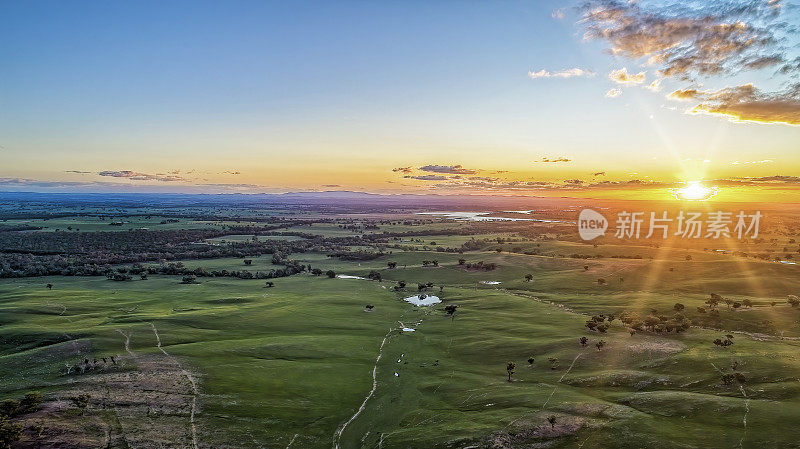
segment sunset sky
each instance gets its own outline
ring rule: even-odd
[[[278,192],[308,190],[351,190],[381,193],[504,194],[649,198],[663,196],[682,182],[700,180],[719,189],[719,200],[800,201],[800,5],[784,0],[695,2],[617,1],[566,2],[531,0],[524,1],[126,2],[2,2],[0,10],[0,190],[41,191]]]

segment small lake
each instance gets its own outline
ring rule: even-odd
[[[416,295],[404,298],[404,300],[416,306],[428,306],[442,302],[441,299],[436,296],[432,295],[426,295],[422,294],[420,295]]]

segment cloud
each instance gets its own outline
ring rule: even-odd
[[[224,171],[220,174],[240,175],[242,173],[239,171]]]
[[[617,88],[612,88],[605,93],[605,97],[610,98],[615,98],[621,95],[621,90]]]
[[[560,157],[555,159],[551,159],[544,157],[540,160],[532,161],[535,162],[552,163],[567,162],[571,162],[571,159],[566,158],[564,157]]]
[[[696,98],[701,102],[689,111],[692,113],[724,116],[734,122],[777,123],[793,125],[800,125],[800,82],[782,92],[774,93],[766,93],[762,92],[751,84],[726,88],[710,93],[699,93]]]
[[[420,167],[419,166],[419,170],[427,172],[439,173],[448,174],[473,174],[477,173],[477,170],[463,168],[461,165],[452,165],[448,166],[442,165],[428,165]]]
[[[552,73],[544,69],[535,72],[531,71],[528,72],[528,76],[533,79],[544,78],[561,78],[584,77],[591,77],[595,75],[594,71],[578,68],[571,68]]]
[[[640,84],[644,82],[646,77],[645,72],[640,72],[636,74],[628,73],[627,68],[623,67],[623,68],[611,71],[608,75],[609,79],[619,84]]]
[[[398,172],[406,174],[409,174],[413,172],[412,167],[408,166],[409,167],[400,167],[392,169],[393,172]]]
[[[120,178],[124,178],[136,181],[149,181],[172,182],[185,181],[183,177],[175,175],[155,175],[131,171],[129,170],[124,170],[120,171],[102,171],[97,174],[101,176]]]
[[[335,184],[324,184],[326,185],[322,185],[322,187],[331,188],[337,188],[341,187],[341,185]]]
[[[753,164],[759,164],[774,163],[775,161],[771,159],[764,159],[766,160],[748,161],[738,161],[738,160],[731,163],[732,165]]]
[[[791,61],[784,65],[779,69],[779,73],[786,75],[786,74],[790,74],[794,72],[800,73],[800,55]]]
[[[604,171],[600,172],[596,172],[592,173],[592,176],[596,177],[599,176],[605,176],[606,174],[606,172]]]
[[[786,75],[790,84],[795,83],[800,69],[800,57],[795,54],[800,47],[794,45],[797,29],[780,0],[684,2],[661,3],[614,0],[586,0],[582,7],[582,23],[585,30],[585,38],[606,41],[612,55],[655,66],[660,77],[697,83],[707,78],[734,77],[743,72],[775,68],[775,76]],[[707,92],[687,87],[673,91],[668,99],[698,102],[689,112],[726,117],[735,122],[774,123],[800,125],[800,99],[798,83],[783,91],[766,92],[749,84]],[[644,72],[634,75],[621,68],[610,73],[609,77],[617,83],[636,83]],[[613,89],[605,95],[614,98],[621,92]],[[656,91],[660,85],[655,82],[647,88]]]
[[[690,101],[695,100],[707,93],[700,91],[696,89],[679,89],[667,95],[668,99],[679,101]]]
[[[408,179],[412,179],[426,181],[445,181],[449,179],[448,177],[439,175],[420,175],[416,176],[404,176],[404,178]]]
[[[565,13],[564,8],[560,8],[556,10],[555,10],[551,13],[551,17],[555,19],[562,19],[565,17]]]
[[[92,172],[87,171],[73,170],[66,170],[65,173],[85,174],[91,174]]]
[[[708,2],[704,4],[676,4],[660,8],[642,6],[639,2],[625,2],[617,0],[588,0],[583,7],[583,23],[586,30],[586,38],[604,40],[610,45],[610,53],[636,60],[645,59],[649,64],[659,66],[662,76],[688,78],[701,74],[717,74],[732,70],[756,68],[774,60],[761,59],[767,57],[781,57],[764,53],[775,47],[777,42],[774,31],[778,29],[774,23],[779,11],[762,1],[748,2]],[[752,67],[746,67],[747,62],[760,61]]]
[[[652,92],[659,92],[661,89],[661,84],[662,80],[661,78],[657,78],[651,83],[647,86],[644,87]]]

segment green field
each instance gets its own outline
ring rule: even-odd
[[[181,284],[181,276],[150,275],[148,279],[116,282],[100,277],[43,277],[0,280],[0,399],[16,398],[33,389],[45,394],[44,409],[20,420],[28,429],[45,428],[36,437],[27,429],[21,443],[66,447],[395,448],[662,447],[794,447],[798,436],[791,429],[800,416],[799,380],[800,311],[786,303],[786,295],[800,292],[798,267],[696,250],[688,261],[683,250],[664,251],[644,246],[592,246],[563,241],[538,242],[505,233],[458,236],[436,236],[437,226],[429,235],[393,242],[416,250],[390,248],[375,260],[345,261],[314,252],[291,254],[292,260],[338,274],[364,277],[377,270],[383,282],[302,274],[270,280],[276,285],[268,289],[264,280],[203,277],[195,284]],[[710,292],[753,306],[741,309],[719,305],[720,329],[695,326],[681,333],[630,332],[616,319],[605,334],[590,331],[583,325],[592,314],[671,313],[676,302],[685,305],[685,316],[696,322]],[[247,266],[241,258],[182,260],[188,269],[267,271],[279,268],[266,253]],[[472,238],[517,240],[462,254],[421,250],[423,246],[457,247]],[[417,284],[435,283],[429,291],[444,301],[431,307],[415,307],[402,299],[417,294]],[[346,233],[334,225],[319,225],[313,231],[336,237]],[[72,407],[70,400],[83,393],[91,399],[85,412]],[[252,239],[252,235],[233,235],[214,240],[215,245]],[[722,349],[711,342],[731,332],[734,345]],[[537,255],[510,252],[516,244],[542,250]],[[494,271],[466,268],[478,262],[496,264]],[[586,260],[569,256],[589,251],[605,256]],[[76,372],[84,360],[98,359],[97,367]],[[723,382],[723,375],[737,372],[745,377],[735,382]],[[510,383],[507,378],[506,363],[517,364]],[[447,305],[458,305],[454,318],[444,312]],[[611,258],[641,252],[643,259]],[[394,291],[399,281],[406,281],[406,288]]]

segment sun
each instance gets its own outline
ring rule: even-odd
[[[704,201],[709,199],[716,195],[718,190],[716,187],[707,187],[698,181],[690,182],[684,187],[673,190],[673,194],[677,199],[691,201]]]

